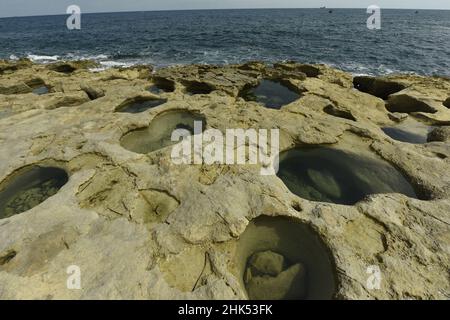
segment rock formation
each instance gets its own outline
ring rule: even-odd
[[[16,211],[0,212],[0,299],[240,299],[266,297],[271,287],[274,298],[401,299],[449,299],[450,294],[450,143],[448,138],[450,81],[444,78],[409,75],[353,78],[350,74],[322,65],[307,65],[290,62],[269,65],[259,62],[222,66],[176,66],[153,70],[149,65],[92,72],[93,62],[37,65],[25,60],[0,62],[0,201],[27,201],[27,189],[13,187],[28,167],[64,169],[70,179],[62,186],[36,186],[44,188],[40,198]],[[352,206],[308,200],[293,193],[278,176],[262,176],[257,165],[175,165],[171,159],[172,146],[157,140],[161,147],[137,154],[121,145],[121,140],[128,134],[147,128],[169,110],[204,116],[206,127],[224,131],[229,128],[280,129],[281,152],[296,148],[327,146],[355,156],[382,162],[401,174],[414,191],[416,197],[398,193],[369,194]],[[298,99],[277,109],[267,108],[259,101],[248,101],[242,92],[258,86],[264,79],[281,83],[298,95]],[[412,118],[437,128],[430,134],[428,143],[412,144],[395,140],[385,134],[382,128],[401,122],[406,118]],[[330,199],[339,198],[343,187],[335,173],[311,168],[305,179],[314,190],[326,190]],[[77,265],[81,272],[81,290],[67,289],[67,267]],[[374,172],[367,168],[354,168],[360,182],[370,185]],[[381,270],[379,288],[369,286],[371,265]],[[136,101],[160,101],[139,107],[137,112],[120,112]],[[288,292],[289,283],[295,289],[294,295]]]

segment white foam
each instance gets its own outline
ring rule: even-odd
[[[55,55],[54,56],[38,55],[30,54],[26,57],[29,58],[31,61],[36,62],[44,63],[47,62],[53,62],[58,60],[59,58],[59,56]]]
[[[123,62],[108,60],[106,61],[99,61],[99,62],[101,66],[102,67],[90,68],[89,71],[94,72],[99,72],[104,71],[108,69],[116,67],[125,68],[129,68],[136,64],[137,63],[131,62]]]
[[[133,66],[140,62],[136,61],[120,61],[108,60],[109,56],[105,54],[91,55],[85,55],[73,53],[68,53],[62,56],[56,55],[44,55],[28,54],[27,57],[29,59],[33,62],[43,64],[51,63],[57,61],[64,60],[71,61],[90,60],[98,62],[100,65],[99,67],[88,69],[92,72],[100,72],[110,68],[118,67],[123,68],[128,68]],[[11,55],[9,60],[17,60],[19,59],[16,55]]]
[[[108,59],[109,58],[108,56],[104,54],[94,55],[78,55],[73,53],[69,53],[63,58],[67,58],[71,60],[92,60],[96,61]]]
[[[104,71],[108,68],[104,67],[98,67],[96,68],[90,68],[89,71],[92,72],[93,72],[95,73]]]
[[[101,61],[100,64],[105,67],[107,68],[116,67],[125,67],[125,68],[133,66],[136,63],[128,62],[121,62],[109,60],[110,61]]]
[[[106,55],[104,54],[99,54],[99,55],[88,57],[88,59],[92,59],[97,60],[106,59],[110,58]]]

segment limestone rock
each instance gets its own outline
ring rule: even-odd
[[[8,95],[15,94],[19,94],[28,93],[32,91],[32,90],[29,86],[24,83],[12,83],[10,84],[4,84],[4,85],[0,87],[0,94]]]
[[[81,87],[81,91],[82,89],[88,96],[91,100],[94,100],[103,97],[105,94],[104,90],[91,85],[83,84],[79,87]]]
[[[413,91],[409,90],[401,93],[395,94],[390,95],[388,101],[388,110],[392,112],[399,112],[410,113],[414,112],[435,113],[439,110],[434,106],[439,104],[438,103],[427,97],[421,95]]]
[[[28,68],[32,66],[32,62],[28,59],[23,58],[16,61],[0,60],[0,74],[9,74],[21,69]]]
[[[401,122],[407,119],[409,114],[403,113],[393,112],[395,113],[389,113],[389,118],[392,120],[396,122]]]
[[[300,64],[295,62],[287,62],[285,63],[278,63],[274,64],[275,69],[276,68],[280,68],[284,70],[291,71],[297,71],[301,72],[307,76],[308,77],[318,77],[321,73],[320,68],[316,67],[316,66],[304,64]]]
[[[54,71],[65,74],[69,74],[77,70],[93,68],[98,66],[98,64],[92,61],[88,60],[79,60],[81,61],[61,62],[56,62],[48,65],[48,69]]]
[[[302,293],[292,297],[290,287],[314,297],[314,288],[320,287],[320,279],[313,279],[314,255],[296,256],[296,245],[303,245],[306,252],[319,238],[326,246],[319,261],[328,261],[327,277],[336,281],[336,287],[326,287],[326,296],[344,299],[448,299],[450,288],[448,273],[450,266],[450,146],[448,138],[450,80],[444,78],[403,75],[361,79],[327,66],[285,62],[270,65],[260,62],[219,66],[191,65],[154,69],[150,66],[89,70],[97,67],[91,62],[59,62],[53,65],[41,65],[22,60],[0,62],[0,189],[7,192],[12,174],[31,164],[46,164],[64,169],[71,179],[57,192],[48,185],[41,193],[30,190],[18,195],[9,207],[8,217],[0,220],[0,299],[244,299],[250,296],[261,298],[303,298]],[[292,177],[262,176],[259,165],[203,164],[180,165],[173,163],[170,146],[137,154],[121,145],[124,135],[154,126],[161,127],[161,115],[179,110],[203,115],[205,128],[225,133],[227,129],[280,129],[280,150],[284,151],[299,147],[326,146],[389,162],[412,187],[418,198],[396,193],[371,194],[354,205],[337,205],[332,200],[343,192],[333,181],[333,173],[317,169],[309,172],[316,184]],[[290,85],[299,95],[298,99],[275,110],[245,99],[241,94],[246,88],[258,85],[262,79],[274,79]],[[272,228],[254,224],[259,236],[244,238],[245,230],[261,215],[284,218],[302,224],[315,232],[309,243],[297,240],[297,233],[286,232],[282,238]],[[430,135],[432,143],[410,144],[391,139],[380,129],[397,125],[410,126],[404,116],[437,128]],[[126,101],[134,101],[140,97],[167,101],[134,114],[116,111]],[[82,276],[82,290],[67,290],[67,267],[79,265]],[[368,266],[380,267],[382,280],[380,291],[366,288]],[[365,172],[364,168],[357,172],[369,186],[380,177],[389,176],[389,171]],[[248,259],[255,252],[265,253],[256,257],[252,272],[246,272]],[[311,201],[297,196],[289,190],[299,190],[319,201]],[[236,251],[252,248],[248,255],[236,259]],[[45,86],[49,91],[39,95],[32,92],[38,86]],[[293,254],[283,259],[276,255],[285,249]],[[354,82],[363,86],[365,93],[354,87]]]

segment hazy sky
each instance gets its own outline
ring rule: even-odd
[[[106,0],[0,0],[0,17],[57,14],[65,14],[66,9],[70,4],[75,4],[81,7],[82,12],[104,12],[127,11],[152,10],[203,9],[242,8],[316,8],[323,5],[334,8],[360,8],[367,7],[372,4],[376,4],[383,8],[435,9],[450,9],[450,0],[372,0],[368,1],[364,0],[219,0]]]

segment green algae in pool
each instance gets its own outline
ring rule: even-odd
[[[331,252],[320,237],[310,226],[292,219],[281,217],[273,217],[261,216],[250,222],[243,234],[239,237],[235,258],[235,262],[239,276],[247,292],[248,297],[253,300],[325,300],[333,298],[337,288],[335,268]]]
[[[33,89],[32,93],[36,94],[37,95],[43,95],[49,93],[49,88],[46,86],[40,86],[38,87],[34,89]]]
[[[2,186],[0,193],[0,219],[9,217],[27,211],[40,204],[50,197],[57,193],[60,188],[68,182],[68,175],[63,169],[52,167],[46,167],[35,166],[25,169],[17,174],[11,181],[6,181]]]
[[[136,98],[138,99],[134,99],[130,102],[126,102],[116,110],[116,112],[127,113],[140,113],[163,104],[167,102],[167,100],[165,99],[154,99]]]
[[[280,109],[284,105],[286,105],[298,99],[300,96],[299,94],[293,91],[278,81],[263,79],[258,86],[252,88],[246,89],[240,94],[245,100],[250,101],[254,101],[260,103],[269,108],[276,109]]]
[[[393,139],[398,141],[405,142],[413,144],[422,144],[427,143],[428,134],[436,127],[430,126],[413,119],[409,118],[396,126],[390,127],[386,127],[382,128],[383,132],[387,135]]]
[[[415,191],[402,174],[385,161],[366,158],[353,153],[325,147],[301,148],[286,151],[280,155],[280,166],[278,175],[293,193],[307,200],[334,203],[348,205],[353,205],[368,195],[384,193],[400,193],[413,198],[417,198]]]
[[[205,129],[205,117],[202,115],[187,111],[169,111],[155,117],[147,128],[132,131],[124,135],[121,140],[121,144],[124,148],[137,153],[146,154],[177,143],[172,141],[171,138],[172,134],[175,129],[183,129],[188,130],[192,135],[194,132],[194,121],[201,121],[203,125],[202,128]]]

